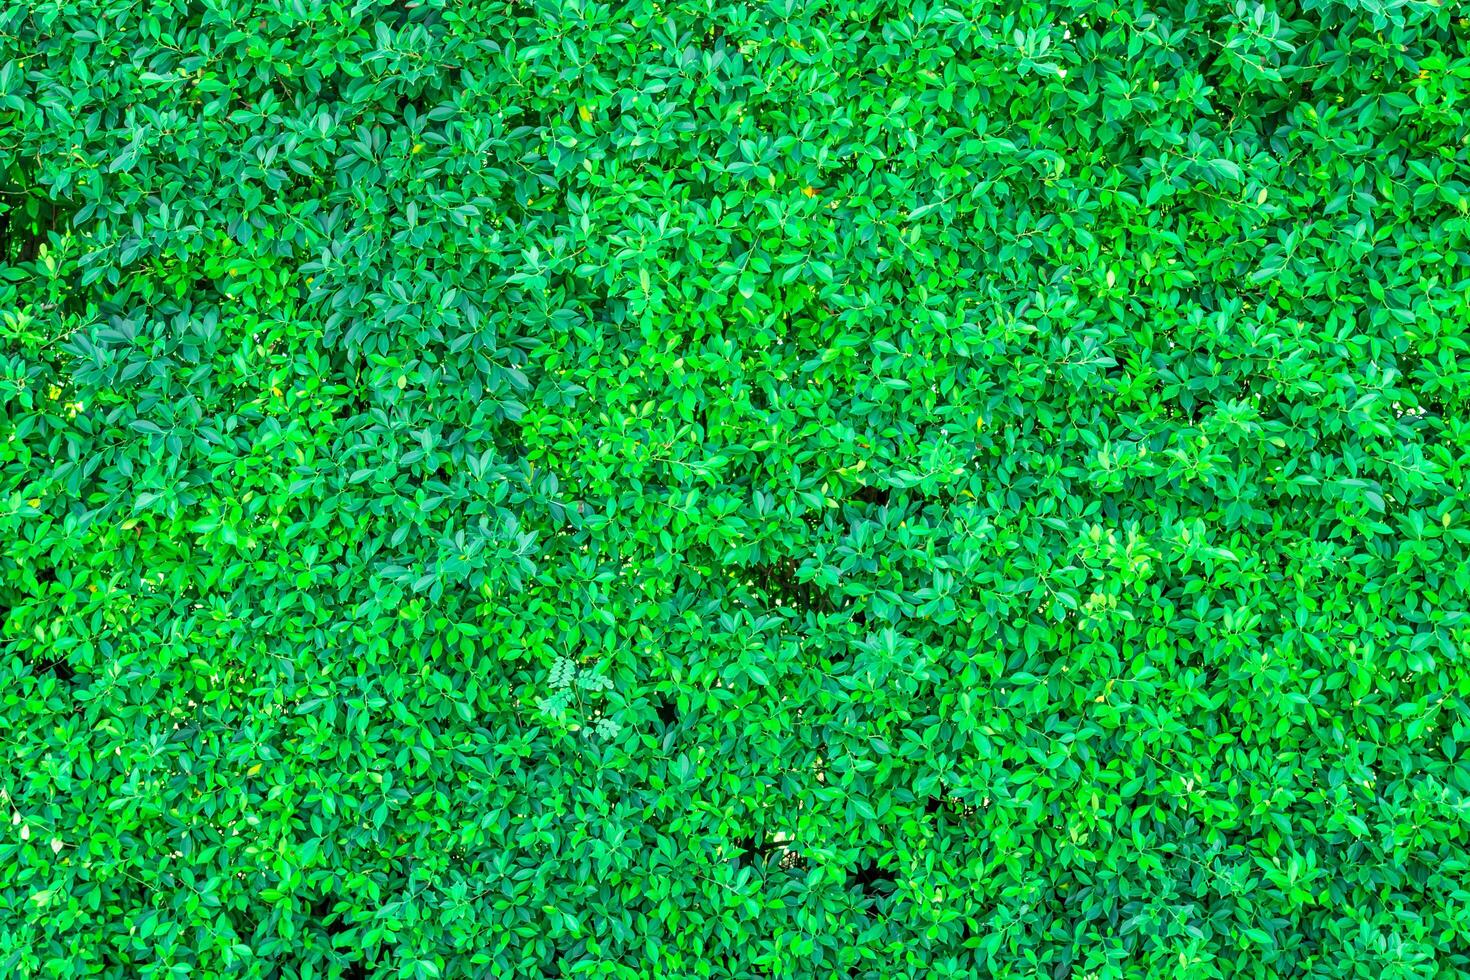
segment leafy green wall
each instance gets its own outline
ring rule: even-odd
[[[1470,252],[1470,23],[1461,4],[1391,0],[722,3],[430,0],[14,0],[0,9],[0,640],[0,976],[69,978],[848,977],[1470,977],[1470,668],[1467,664]]]

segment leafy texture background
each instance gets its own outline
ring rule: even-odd
[[[0,972],[9,977],[1458,977],[1470,975],[1466,492],[1470,26],[1458,4],[1375,0],[800,4],[235,0],[15,0],[0,10],[0,611]]]

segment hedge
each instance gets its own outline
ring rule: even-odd
[[[1053,3],[653,0],[14,0],[0,9],[0,639],[0,976],[135,978],[1442,978],[1470,976],[1470,499],[1470,125],[1470,19],[1438,0],[1061,0]]]

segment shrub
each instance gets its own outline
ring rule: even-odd
[[[0,11],[0,512],[4,763],[0,770],[0,974],[19,977],[1449,977],[1470,975],[1467,562],[1470,25],[1452,3],[1375,0],[799,4],[234,0],[19,0]]]

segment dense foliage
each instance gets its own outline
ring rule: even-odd
[[[1465,650],[1470,562],[1470,244],[1470,24],[1453,3],[1390,0],[1084,0],[1023,4],[409,0],[16,0],[0,9],[0,638],[0,975],[8,977],[1470,977],[1470,673]]]

